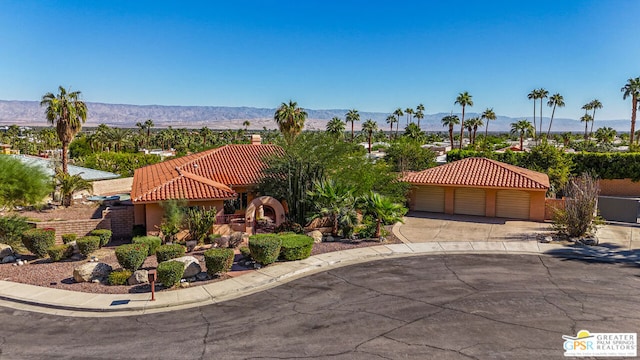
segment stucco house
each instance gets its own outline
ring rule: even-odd
[[[157,233],[163,214],[161,203],[168,200],[188,200],[187,206],[195,206],[207,208],[215,207],[217,211],[217,226],[236,224],[234,230],[251,232],[255,219],[256,210],[263,208],[266,214],[277,224],[284,220],[284,211],[281,204],[271,197],[255,198],[252,188],[258,181],[265,166],[263,158],[283,152],[278,145],[261,144],[260,135],[253,135],[251,144],[228,145],[137,169],[134,173],[131,196],[134,207],[134,223],[144,225],[148,234]]]
[[[550,185],[548,176],[542,173],[484,158],[467,158],[458,161],[406,175],[403,180],[412,184],[409,201],[410,210],[436,212],[451,214],[461,214],[540,221],[545,221],[545,195]]]

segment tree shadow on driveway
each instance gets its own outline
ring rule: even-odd
[[[596,262],[622,263],[634,267],[640,267],[640,249],[628,249],[618,245],[609,243],[604,243],[595,246],[591,246],[579,244],[575,244],[561,248],[546,251],[544,254],[563,259],[574,261],[579,261],[591,263]]]

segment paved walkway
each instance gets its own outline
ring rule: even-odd
[[[216,303],[233,299],[274,287],[301,277],[338,267],[376,260],[419,255],[484,253],[505,254],[543,254],[565,258],[585,257],[606,261],[619,261],[640,263],[640,228],[609,225],[600,230],[601,246],[589,247],[539,243],[536,239],[538,233],[549,231],[549,225],[541,223],[498,221],[494,219],[455,219],[431,218],[412,214],[406,220],[404,225],[395,225],[394,232],[404,243],[354,249],[317,255],[304,260],[274,264],[254,272],[215,283],[178,290],[156,292],[156,301],[150,301],[150,294],[93,294],[0,281],[0,306],[59,315],[83,317],[136,315],[182,309]]]

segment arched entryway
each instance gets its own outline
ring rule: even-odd
[[[245,215],[246,233],[253,234],[255,230],[254,227],[256,217],[256,213],[261,207],[264,209],[268,209],[267,211],[277,227],[279,225],[285,220],[285,212],[281,203],[275,198],[268,196],[262,196],[254,199],[247,208]]]

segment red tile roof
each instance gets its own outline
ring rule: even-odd
[[[155,202],[173,199],[202,200],[235,198],[236,193],[231,187],[236,186],[249,186],[257,183],[265,166],[263,159],[268,156],[282,152],[281,147],[274,145],[261,144],[257,145],[228,145],[137,169],[134,174],[133,184],[131,196],[133,202]]]
[[[548,189],[550,185],[548,176],[542,173],[484,158],[468,158],[418,172],[407,174],[403,179],[411,184],[424,185],[430,184],[439,185],[448,185],[478,187],[511,188],[524,189],[537,189],[544,190]]]

